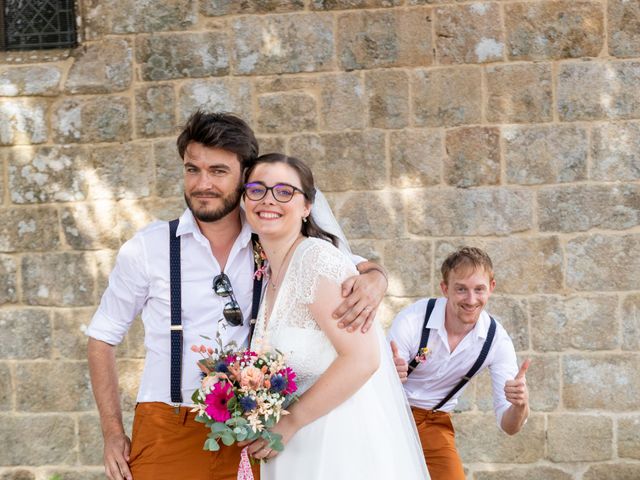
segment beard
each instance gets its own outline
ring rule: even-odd
[[[215,222],[223,218],[237,208],[240,203],[241,196],[243,192],[243,185],[239,184],[236,189],[227,195],[223,195],[216,192],[194,192],[189,195],[185,192],[184,197],[188,207],[197,220],[208,223]],[[197,208],[192,201],[192,196],[197,200],[198,195],[206,196],[210,198],[221,198],[222,204],[218,209],[205,208]]]

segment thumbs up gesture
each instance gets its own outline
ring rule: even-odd
[[[395,363],[396,370],[401,382],[402,383],[406,382],[408,375],[408,365],[407,361],[400,356],[397,345],[393,339],[390,344],[392,350],[394,365]]]
[[[528,405],[528,390],[526,384],[526,373],[531,363],[531,359],[526,359],[522,364],[517,374],[513,380],[506,381],[504,389],[506,398],[510,403],[516,406],[523,407]]]

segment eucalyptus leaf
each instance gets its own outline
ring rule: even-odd
[[[281,451],[285,448],[282,442],[281,437],[279,438],[272,439],[272,440],[269,444],[269,448],[270,448],[276,451]]]
[[[282,442],[282,435],[275,433],[270,432],[266,432],[263,438],[268,441],[268,446],[272,449],[277,451],[281,451],[285,448]]]
[[[227,446],[228,446],[232,445],[235,441],[235,439],[231,432],[224,432],[221,437],[222,442]]]
[[[203,449],[205,450],[212,451],[217,451],[221,448],[217,442],[214,438],[208,438],[205,442]]]
[[[222,423],[217,422],[213,424],[212,423],[211,430],[213,433],[221,434],[225,432],[230,430],[228,426]]]
[[[240,416],[236,416],[225,422],[228,425],[234,427],[247,425],[248,421],[244,418]]]

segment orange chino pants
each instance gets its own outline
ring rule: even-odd
[[[163,403],[150,402],[137,404],[134,418],[130,459],[129,464],[134,480],[236,480],[241,449],[235,445],[228,447],[221,444],[221,449],[216,452],[204,451],[203,446],[209,431],[203,424],[195,421],[195,413],[189,412],[190,408],[180,407],[178,414],[174,407]],[[252,466],[255,480],[259,480],[259,462]]]
[[[455,434],[449,413],[422,409],[412,406],[411,408],[417,427],[426,463],[432,480],[465,480],[464,469],[455,444]]]

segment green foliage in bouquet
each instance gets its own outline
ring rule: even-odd
[[[211,430],[204,445],[205,450],[216,451],[220,449],[219,441],[228,446],[240,441],[253,441],[260,438],[266,440],[269,448],[278,451],[283,451],[282,436],[270,431],[287,411],[284,407],[296,398],[295,393],[297,389],[295,372],[285,364],[282,352],[270,350],[255,352],[247,349],[239,351],[234,343],[223,348],[219,334],[217,338],[218,348],[214,349],[203,345],[191,347],[193,351],[200,353],[203,358],[197,363],[203,373],[201,385],[192,395],[198,422],[203,423]]]

